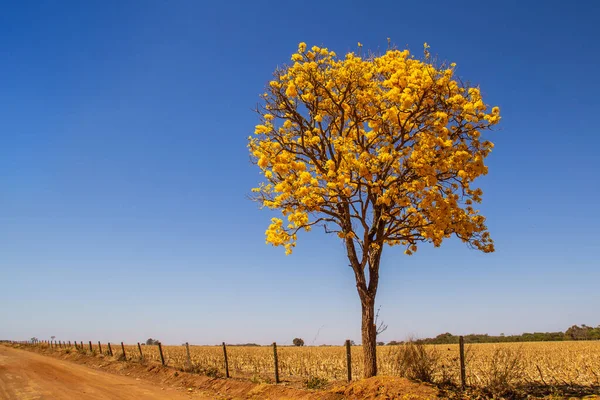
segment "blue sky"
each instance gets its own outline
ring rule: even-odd
[[[389,328],[381,340],[405,339],[409,334],[424,337],[448,331],[457,334],[563,330],[574,324],[600,325],[599,248],[600,134],[598,126],[600,82],[596,75],[600,52],[596,26],[600,7],[595,1],[530,3],[520,2],[378,2],[249,2],[141,1],[30,1],[4,3],[0,17],[0,338],[56,337],[63,340],[139,341],[153,336],[167,343],[276,342],[284,344],[299,336],[309,343],[340,343],[347,338],[360,341],[360,303],[340,240],[317,230],[302,236],[292,257],[263,243],[270,215],[245,198],[261,176],[250,163],[245,142],[258,120],[251,110],[276,66],[288,61],[300,41],[327,46],[339,54],[356,49],[358,40],[370,49],[385,48],[387,36],[400,47],[420,52],[425,41],[439,58],[458,63],[458,75],[481,87],[487,103],[502,107],[501,128],[487,137],[497,144],[489,160],[490,173],[480,181],[485,193],[482,209],[497,247],[496,253],[485,256],[451,240],[438,249],[426,245],[413,257],[404,256],[400,249],[385,249],[377,303]]]

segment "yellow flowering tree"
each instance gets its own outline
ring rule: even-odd
[[[374,303],[378,287],[380,260],[384,245],[403,246],[407,255],[414,254],[420,242],[430,242],[436,247],[453,234],[473,248],[492,253],[494,248],[483,217],[474,206],[482,201],[482,190],[473,186],[475,178],[488,172],[484,160],[494,145],[481,137],[482,133],[500,121],[498,106],[490,109],[484,102],[479,88],[467,85],[455,78],[455,64],[436,66],[430,57],[426,46],[424,59],[416,59],[406,50],[389,49],[382,55],[348,53],[342,58],[326,48],[314,46],[308,50],[305,43],[300,43],[298,50],[291,58],[292,64],[276,70],[257,110],[260,120],[248,145],[252,157],[264,176],[264,181],[254,190],[254,198],[263,206],[280,211],[285,219],[273,218],[266,232],[266,243],[284,247],[287,254],[291,253],[300,230],[309,231],[315,226],[324,226],[326,233],[336,233],[344,243],[355,278],[362,307],[362,339],[365,377],[377,375]]]

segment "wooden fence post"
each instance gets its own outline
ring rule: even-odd
[[[102,342],[98,341],[99,353],[102,354],[102,350],[101,343]]]
[[[121,342],[121,345],[123,356],[124,361],[128,361],[127,360],[126,354],[123,342]]]
[[[229,378],[230,377],[229,372],[228,359],[226,345],[224,341],[222,344],[223,348],[224,358],[224,362],[225,368],[226,378]]]
[[[347,379],[349,383],[352,379],[352,374],[351,353],[351,344],[350,340],[346,340],[345,345],[346,349],[346,353],[347,373]]]
[[[93,352],[93,348],[92,343],[93,342],[89,341],[89,348],[90,352]]]
[[[279,379],[278,362],[277,347],[276,342],[273,342],[274,362],[275,378],[275,382],[278,383],[281,381]]]
[[[138,348],[140,355],[140,360],[143,360],[144,358],[140,343],[138,341],[137,343]]]
[[[463,336],[459,336],[459,342],[460,362],[461,384],[462,389],[464,390],[466,386],[466,374],[465,363],[464,344],[464,340]]]
[[[188,369],[190,369],[191,371],[192,366],[191,357],[189,348],[189,344],[187,341],[185,344],[186,348],[187,362]]]
[[[72,341],[68,341],[68,346],[71,347],[72,347],[71,342]]]
[[[84,345],[82,340],[80,343],[81,343],[81,347],[80,347],[82,351],[84,349]]]
[[[162,348],[161,342],[158,342],[159,353],[160,353],[161,364],[164,366],[165,364]]]
[[[110,342],[108,342],[108,351],[110,356],[111,356],[112,358],[113,354]]]

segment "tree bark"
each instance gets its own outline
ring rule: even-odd
[[[376,326],[374,325],[375,313],[374,309],[375,301],[375,296],[367,295],[361,295],[362,313],[362,343],[364,358],[364,378],[372,377],[377,375],[376,339]]]

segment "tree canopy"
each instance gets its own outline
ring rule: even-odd
[[[384,244],[406,246],[407,255],[417,250],[417,241],[429,241],[438,247],[444,238],[454,234],[475,247],[487,252],[493,251],[493,244],[484,224],[484,218],[472,205],[481,201],[482,190],[472,187],[473,179],[488,172],[484,160],[494,145],[481,137],[482,132],[501,120],[498,107],[490,108],[484,103],[479,88],[466,86],[454,78],[455,64],[438,68],[430,63],[413,58],[408,51],[390,50],[380,56],[349,53],[341,60],[333,51],[315,46],[308,50],[303,42],[293,57],[294,64],[277,69],[263,97],[264,103],[258,110],[261,120],[249,142],[251,152],[266,181],[255,190],[258,199],[264,206],[281,211],[288,221],[274,218],[266,234],[268,243],[284,246],[288,254],[296,244],[297,231],[321,224],[362,250]]]

